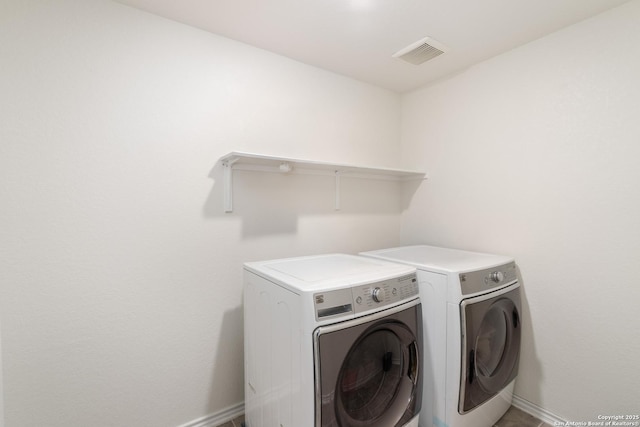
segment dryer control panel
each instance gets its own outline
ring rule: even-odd
[[[383,281],[360,285],[349,288],[318,293],[314,294],[314,302],[316,321],[336,316],[348,314],[356,314],[415,298],[418,294],[418,284],[416,274],[408,275]]]
[[[517,274],[515,261],[507,264],[489,269],[462,273],[459,276],[462,294],[465,295],[481,292],[490,289],[502,287],[511,283],[517,280]]]

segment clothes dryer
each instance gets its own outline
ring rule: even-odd
[[[360,255],[416,266],[423,308],[425,357],[425,382],[420,422],[420,427],[491,427],[510,407],[519,359],[521,335],[521,297],[514,259],[508,257],[420,245],[366,252]]]
[[[415,267],[351,255],[331,254],[327,255],[247,263],[244,270],[245,356],[245,420],[248,427],[417,427],[422,401],[422,314]]]

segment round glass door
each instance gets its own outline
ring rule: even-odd
[[[484,315],[475,336],[475,342],[473,346],[473,358],[472,362],[479,385],[486,393],[494,394],[500,391],[511,379],[514,368],[517,364],[520,344],[519,313],[513,301],[503,297],[492,303]]]
[[[505,349],[507,346],[507,320],[504,311],[497,307],[492,307],[483,319],[475,343],[475,364],[479,375],[487,377],[493,376],[497,371],[503,358]]]
[[[419,340],[422,333],[422,306],[418,303],[402,310],[398,309],[376,319],[367,321],[366,317],[317,328],[315,334],[317,356],[316,363],[316,426],[321,427],[391,427],[404,426],[419,413],[422,403],[421,344]]]
[[[463,414],[481,404],[498,393],[516,377],[519,359],[521,334],[520,321],[520,296],[519,287],[506,293],[492,298],[480,297],[467,300],[462,302],[465,334],[462,365],[463,373],[460,393],[459,412]]]
[[[346,414],[351,418],[358,421],[366,421],[378,418],[387,410],[400,386],[404,363],[401,342],[397,335],[389,330],[383,329],[369,334],[354,347],[344,362],[339,377],[337,390],[338,394],[337,398],[343,407]]]
[[[405,325],[395,322],[388,322],[371,327],[354,343],[344,359],[338,373],[335,391],[336,414],[339,427],[386,427],[404,425],[414,413],[410,409],[418,382],[419,351],[415,335]]]

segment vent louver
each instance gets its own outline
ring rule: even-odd
[[[410,45],[394,54],[393,57],[398,58],[415,65],[419,65],[440,55],[446,52],[449,49],[441,43],[429,37],[427,37]]]

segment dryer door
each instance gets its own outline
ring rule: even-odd
[[[462,414],[478,406],[498,393],[516,377],[518,368],[521,336],[520,313],[521,308],[519,284],[505,289],[463,301],[461,306],[463,337],[461,388],[460,392],[459,411]]]
[[[318,328],[315,333],[316,359],[316,427],[384,427],[403,426],[419,413],[422,401],[421,360],[421,304],[400,310],[394,309],[339,324]]]

